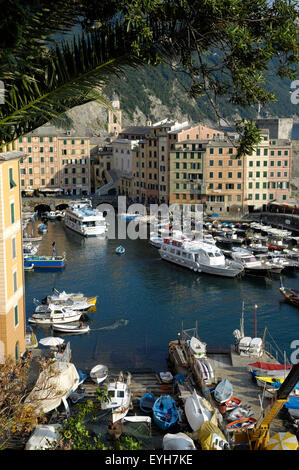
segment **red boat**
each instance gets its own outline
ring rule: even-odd
[[[270,244],[266,244],[266,245],[270,251],[274,251],[275,250],[280,251],[284,248],[281,246],[277,245],[269,243]]]
[[[292,368],[292,365],[275,364],[269,363],[260,362],[257,362],[248,364],[250,366],[259,369],[270,371],[278,371]]]

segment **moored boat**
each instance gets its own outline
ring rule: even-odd
[[[52,327],[53,330],[58,332],[65,333],[78,334],[82,334],[86,333],[90,331],[90,329],[89,325],[84,325],[83,322],[80,326],[81,321],[78,325],[72,325],[66,324],[68,325],[53,324]]]
[[[63,269],[66,265],[66,261],[67,261],[65,256],[27,256],[25,260],[26,261],[26,265],[30,265],[33,264],[34,269]]]
[[[92,208],[91,201],[87,200],[79,201],[72,203],[68,209],[66,209],[64,218],[63,218],[65,226],[70,229],[76,232],[85,237],[92,237],[103,236],[107,230],[107,226],[105,218],[102,212]]]
[[[125,254],[125,248],[122,246],[118,246],[115,251],[116,253],[116,254],[120,255]]]
[[[297,307],[299,307],[299,291],[298,291],[294,289],[283,286],[282,281],[281,279],[280,282],[280,286],[279,290],[280,292],[286,300],[288,302],[293,305]]]
[[[251,429],[256,425],[257,421],[255,418],[251,417],[246,417],[234,421],[227,424],[226,427],[227,431],[232,431],[236,432],[237,431],[241,431],[245,429]]]

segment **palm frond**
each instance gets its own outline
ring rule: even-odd
[[[115,25],[105,30],[95,30],[88,35],[82,34],[80,38],[74,38],[73,43],[65,42],[61,45],[46,51],[40,59],[39,67],[35,69],[35,75],[18,74],[14,79],[6,82],[6,91],[5,104],[0,107],[0,142],[6,144],[44,124],[53,119],[57,118],[71,108],[92,101],[96,101],[107,107],[111,107],[110,102],[104,97],[102,90],[112,76],[119,76],[124,73],[125,66],[136,67],[142,63],[141,59],[129,52],[130,36],[122,25]]]

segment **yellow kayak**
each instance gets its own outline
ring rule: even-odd
[[[264,386],[266,384],[264,383],[271,385],[271,384],[279,382],[282,383],[284,382],[284,379],[275,377],[261,377],[257,376],[256,378],[258,385]]]

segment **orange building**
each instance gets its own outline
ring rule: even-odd
[[[20,181],[19,160],[25,156],[24,154],[16,151],[4,152],[0,154],[0,264],[0,362],[9,357],[16,360],[24,353],[26,348],[25,303],[23,256],[21,212]]]

